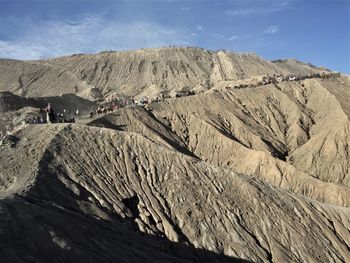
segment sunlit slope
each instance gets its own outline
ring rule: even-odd
[[[299,82],[286,82],[275,85],[265,85],[250,89],[227,89],[179,99],[172,99],[162,103],[153,104],[148,112],[141,109],[126,109],[115,114],[93,121],[90,125],[106,127],[139,133],[181,152],[213,164],[230,168],[237,172],[256,177],[271,184],[320,201],[333,204],[349,206],[349,146],[350,142],[349,119],[337,97],[329,89],[329,80],[310,79]],[[339,79],[332,82],[338,83],[337,91],[349,94],[349,87]]]
[[[63,93],[76,93],[85,97],[91,96],[91,89],[97,88],[93,91],[103,97],[113,94],[128,96],[134,96],[140,94],[156,94],[160,92],[168,92],[173,93],[178,90],[198,88],[204,90],[211,88],[216,83],[223,81],[232,81],[270,74],[305,74],[322,71],[321,69],[309,66],[303,63],[294,61],[294,63],[287,62],[271,63],[254,54],[243,54],[221,51],[216,52],[198,48],[159,48],[117,52],[103,52],[92,55],[76,55],[40,61],[28,61],[0,60],[0,72],[1,76],[0,90],[14,92],[18,95],[27,96],[54,96]]]

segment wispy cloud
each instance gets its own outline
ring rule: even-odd
[[[258,4],[254,0],[254,6],[251,6],[249,2],[243,6],[238,6],[234,9],[225,11],[226,14],[232,16],[242,16],[261,15],[265,15],[285,10],[291,7],[291,5],[293,1],[289,0],[281,1],[271,1],[267,0],[269,1],[262,1]]]
[[[254,35],[256,36],[249,34],[244,34],[242,35],[233,35],[229,37],[228,37],[225,39],[231,41],[236,40],[240,40],[238,41],[242,42],[252,39],[252,37],[256,37],[259,35]]]
[[[43,53],[47,53],[45,51],[46,47],[41,45],[34,45],[26,43],[20,43],[4,41],[0,40],[0,57],[3,58],[24,59],[37,59],[41,58]]]
[[[145,22],[119,23],[108,21],[99,16],[86,15],[78,20],[50,21],[40,23],[31,27],[22,35],[10,40],[0,39],[0,57],[23,59],[38,59],[77,53],[92,53],[104,50],[117,50],[165,46],[172,45],[191,45],[193,37],[191,33],[177,28],[173,28],[155,23]]]
[[[263,33],[268,34],[274,34],[278,32],[279,28],[279,26],[275,25],[271,25],[273,26],[270,26],[263,30]]]
[[[180,10],[184,12],[186,12],[190,10],[190,7],[182,7]]]
[[[225,13],[231,16],[245,16],[249,15],[258,14],[260,10],[261,9],[252,8],[248,8],[250,9],[244,9],[230,10],[226,10]]]
[[[277,7],[284,8],[291,5],[293,3],[291,2],[296,2],[296,0],[292,1],[294,0],[284,0],[280,1],[274,1],[275,6]]]
[[[201,25],[197,25],[196,28],[197,31],[204,31],[205,30],[203,26]]]
[[[230,41],[239,39],[239,36],[235,35],[231,36],[226,39]]]
[[[209,35],[215,38],[222,39],[226,38],[226,36],[222,34],[218,34],[216,33]]]

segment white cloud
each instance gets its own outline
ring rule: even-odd
[[[271,26],[270,26],[264,30],[263,29],[263,33],[268,34],[274,34],[278,32],[279,28],[279,26],[273,25]]]
[[[238,9],[236,10],[226,10],[225,13],[231,16],[245,16],[255,14],[259,12],[259,10],[257,9]]]
[[[259,6],[256,1],[253,1],[254,5],[253,7],[249,6],[250,5],[241,6],[237,6],[237,8],[233,10],[227,10],[224,12],[228,15],[233,16],[240,16],[261,15],[265,15],[285,10],[289,8],[290,8],[292,1],[290,0],[276,1],[272,1],[266,0],[268,1],[261,1]]]
[[[222,34],[212,34],[213,37],[219,38],[223,39],[227,37],[226,36]]]
[[[40,46],[32,45],[24,43],[18,43],[3,41],[0,40],[0,57],[3,58],[24,59],[28,59],[28,60],[40,58],[45,47],[44,46]]]
[[[197,31],[204,31],[204,27],[201,25],[197,25],[196,28]]]
[[[180,10],[184,12],[186,12],[190,10],[190,7],[182,7]]]
[[[239,36],[235,35],[231,36],[227,39],[230,41],[239,39]]]
[[[0,57],[20,59],[38,59],[71,54],[76,53],[92,53],[104,50],[117,50],[165,46],[172,45],[192,45],[191,41],[192,39],[191,33],[176,28],[172,28],[155,23],[145,22],[117,23],[106,20],[99,16],[93,16],[88,15],[78,20],[50,21],[35,25],[31,28],[22,36],[15,39],[7,40],[0,40]]]
[[[276,1],[275,3],[275,6],[283,8],[291,5],[292,1],[290,0],[284,0],[280,1]],[[296,0],[294,0],[295,3]]]
[[[249,34],[245,34],[243,35],[233,35],[227,38],[226,39],[230,41],[236,40],[240,40],[241,44],[244,41],[250,40],[250,42],[253,37],[257,37],[257,34],[256,36]]]

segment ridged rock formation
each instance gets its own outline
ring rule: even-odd
[[[331,72],[292,60],[268,62],[256,56],[200,50],[170,48],[111,53],[106,52],[95,55],[80,55],[35,62],[2,61],[1,89],[16,93],[0,92],[0,109],[2,116],[2,125],[9,125],[9,118],[35,112],[50,100],[57,109],[80,107],[86,112],[100,102],[86,100],[90,85],[100,87],[101,102],[113,93],[123,96],[151,95],[154,90],[175,92],[186,86],[192,89],[199,83],[208,83],[207,91],[193,96],[167,99],[150,103],[147,107],[129,106],[105,115],[92,118],[82,117],[74,124],[22,124],[0,142],[0,253],[2,262],[269,262],[350,262],[350,256],[350,78],[336,73],[325,77],[313,77],[316,72]],[[24,72],[35,75],[35,69],[48,68],[36,81],[22,83],[21,89],[11,84]],[[272,74],[309,76],[298,80],[292,79],[267,84],[262,82],[263,77]],[[64,73],[59,78],[55,73],[58,68]],[[20,74],[17,65],[25,65]],[[71,91],[68,83],[76,81]],[[61,92],[74,94],[58,96]],[[146,88],[153,84],[152,92]],[[42,84],[47,80],[47,88]]]
[[[224,51],[215,52],[197,48],[168,48],[164,49],[147,49],[134,51],[114,52],[104,52],[94,55],[76,55],[42,61],[32,61],[24,62],[12,60],[0,60],[0,73],[2,77],[0,85],[0,90],[13,92],[18,95],[40,97],[57,95],[61,93],[77,93],[88,98],[92,92],[106,96],[112,94],[127,96],[135,96],[139,94],[156,94],[160,92],[173,92],[185,89],[198,89],[205,90],[222,81],[240,80],[255,76],[279,74],[305,74],[319,72],[323,70],[293,60],[279,61],[274,63],[264,60],[255,54],[240,54]]]

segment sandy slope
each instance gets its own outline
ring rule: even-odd
[[[80,226],[72,234],[68,230],[80,221],[92,233],[102,234],[101,228],[90,221],[97,217],[103,226],[109,221],[117,231],[132,231],[118,226],[123,221],[132,223],[143,232],[178,243],[190,244],[197,248],[223,254],[229,257],[265,262],[299,261],[318,262],[340,262],[350,258],[349,249],[349,209],[322,204],[276,188],[255,179],[234,173],[230,169],[218,167],[177,152],[141,135],[78,125],[38,125],[25,128],[18,135],[20,139],[15,148],[4,149],[2,153],[8,164],[2,171],[6,174],[17,174],[16,180],[2,191],[3,199],[0,203],[5,220],[1,221],[2,236],[10,241],[5,255],[16,246],[15,239],[7,234],[9,230],[18,232],[17,228],[31,229],[32,224],[36,231],[25,230],[22,235],[22,253],[29,257],[39,254],[44,258],[60,247],[56,260],[89,258],[90,254],[83,256],[79,251],[88,249],[89,242],[76,240],[90,232]],[[147,253],[144,242],[135,237],[136,257],[148,259],[153,255],[160,256],[161,251],[158,246]],[[106,249],[116,246],[115,242],[123,242],[123,238],[110,239],[101,237],[101,241],[92,239],[105,248],[95,253],[99,254]],[[34,239],[38,245],[47,242],[47,249],[40,252],[29,244],[32,235],[36,235]],[[15,155],[19,158],[24,155],[28,161],[17,165],[17,172],[13,173],[15,160],[10,157]],[[110,250],[101,260],[111,260],[116,255]],[[177,251],[170,247],[168,257]],[[39,132],[43,135],[42,139],[35,137]],[[15,207],[24,207],[20,213]],[[13,192],[17,192],[16,197],[10,197]],[[38,222],[42,222],[43,227],[39,228]],[[79,219],[83,214],[87,219]],[[33,167],[31,171],[23,168]],[[43,209],[47,215],[42,215]],[[123,252],[123,257],[129,253]]]
[[[311,79],[299,82],[288,82],[275,85],[266,85],[251,89],[234,90],[234,89],[171,100],[151,106],[151,111],[147,112],[141,109],[127,109],[117,114],[94,121],[90,125],[113,127],[127,131],[140,133],[191,156],[195,156],[212,164],[229,167],[237,172],[256,177],[271,184],[320,201],[343,206],[349,206],[349,147],[350,141],[349,120],[337,98],[328,89],[328,80]],[[338,90],[349,93],[349,85],[341,86],[339,82]],[[333,80],[336,83],[342,80]]]
[[[350,123],[350,77],[334,75],[328,78],[315,78],[262,85],[262,76],[269,74],[295,74],[304,75],[326,70],[292,60],[268,62],[254,55],[209,51],[193,48],[182,49],[170,48],[119,52],[105,52],[94,55],[78,55],[42,61],[28,62],[0,60],[0,90],[11,91],[16,94],[0,92],[0,127],[20,122],[26,115],[37,111],[51,101],[57,110],[78,108],[85,112],[97,103],[86,99],[91,97],[91,87],[99,86],[98,93],[105,98],[115,93],[120,95],[155,94],[160,91],[174,92],[188,87],[207,92],[192,96],[167,99],[161,102],[150,104],[148,110],[135,106],[118,110],[112,114],[74,124],[18,125],[13,134],[0,142],[0,262],[257,262],[350,262]]]
[[[199,85],[206,89],[221,81],[245,79],[254,76],[281,74],[305,74],[323,71],[323,69],[316,68],[297,61],[269,62],[254,54],[239,54],[226,51],[215,52],[197,48],[161,48],[119,52],[103,52],[93,55],[77,55],[52,59],[44,61],[32,61],[26,62],[11,60],[0,60],[0,73],[2,77],[0,84],[0,90],[10,91],[23,96],[54,96],[63,93],[76,93],[86,97],[91,97],[91,88],[96,87],[103,96],[114,94],[129,96],[136,96],[140,94],[163,91],[173,93],[178,90],[189,88],[191,89]]]

